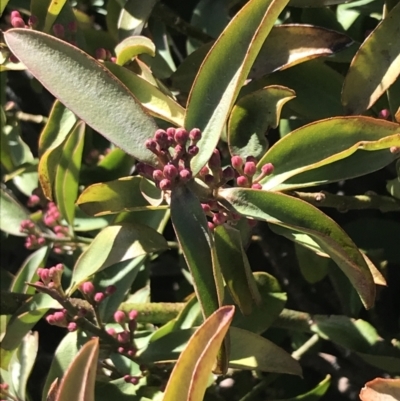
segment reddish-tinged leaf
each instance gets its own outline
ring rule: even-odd
[[[367,382],[365,386],[361,389],[360,393],[360,397],[361,401],[396,401],[400,400],[400,379],[389,379],[377,378],[373,380],[368,382]]]

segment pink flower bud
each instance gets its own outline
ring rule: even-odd
[[[208,228],[210,231],[214,231],[215,227],[215,225],[211,222],[207,222],[208,226]]]
[[[137,319],[138,315],[138,311],[136,310],[131,310],[128,315],[128,316],[130,320],[134,320]]]
[[[227,219],[225,215],[222,213],[215,213],[213,217],[213,222],[217,227],[217,225],[221,225],[225,223]]]
[[[117,341],[122,344],[127,343],[128,343],[130,339],[130,335],[128,331],[123,331],[117,334]]]
[[[22,17],[19,11],[15,10],[13,10],[10,15],[10,17],[11,19],[16,18],[22,18]]]
[[[161,149],[167,149],[169,144],[169,139],[167,134],[164,130],[160,129],[159,129],[155,132],[154,137],[154,139],[158,144]]]
[[[39,268],[37,271],[37,273],[40,279],[44,284],[48,284],[50,280],[49,269],[45,269]]]
[[[398,146],[394,146],[390,147],[390,153],[395,154],[399,153],[400,151],[400,147]]]
[[[233,156],[231,159],[231,163],[233,168],[237,170],[240,170],[242,168],[243,164],[243,159],[239,156]]]
[[[254,162],[250,161],[249,161],[245,163],[244,168],[244,172],[247,176],[251,177],[255,174],[256,170],[256,164]]]
[[[179,176],[182,182],[184,183],[188,181],[192,178],[192,172],[190,170],[186,169],[182,169],[179,173]]]
[[[78,29],[78,25],[76,21],[72,21],[68,23],[67,26],[68,31],[72,33],[76,33]]]
[[[63,39],[65,36],[65,30],[63,25],[58,23],[57,23],[52,26],[53,31],[54,35],[58,38]]]
[[[181,159],[186,152],[186,151],[185,147],[179,144],[175,146],[174,151],[174,159]]]
[[[117,290],[117,287],[114,285],[109,285],[111,286],[107,286],[105,290],[105,294],[109,296],[110,295],[114,294]]]
[[[123,324],[126,322],[127,318],[125,311],[117,310],[114,314],[113,316],[116,323]]]
[[[116,337],[116,333],[115,329],[110,327],[111,328],[107,328],[106,331],[109,335],[115,338]]]
[[[136,349],[130,349],[127,351],[127,355],[132,358],[133,357],[136,355],[137,351]]]
[[[35,28],[37,25],[39,21],[38,22],[38,17],[34,15],[31,15],[28,20],[28,25],[33,28]]]
[[[101,60],[105,60],[107,56],[106,50],[103,48],[98,48],[97,50],[96,48],[95,55],[96,59]]]
[[[199,152],[199,150],[198,146],[194,145],[190,145],[188,148],[188,154],[192,157],[196,156]]]
[[[124,354],[125,352],[125,348],[123,347],[118,347],[117,352],[121,354]]]
[[[262,189],[262,185],[258,183],[253,183],[251,187],[253,189],[261,190]]]
[[[33,207],[39,204],[40,202],[40,197],[37,195],[33,194],[28,198],[27,205],[29,207]]]
[[[153,139],[147,139],[145,142],[145,147],[149,150],[153,152],[157,152],[157,142]]]
[[[46,317],[46,321],[51,325],[54,325],[55,323],[55,319],[53,314],[51,314]]]
[[[166,131],[167,134],[169,139],[175,140],[174,139],[175,136],[176,130],[174,127],[169,127]]]
[[[12,27],[17,28],[23,28],[25,27],[25,23],[23,19],[20,17],[13,17],[15,18],[11,18],[11,23]]]
[[[208,167],[206,166],[205,166],[199,171],[199,175],[203,177],[207,175],[208,173],[209,175],[209,171],[210,171]]]
[[[245,176],[240,176],[238,177],[237,178],[237,185],[241,187],[247,187],[249,186],[249,182],[247,177]]]
[[[189,133],[183,128],[178,128],[175,133],[174,138],[177,144],[179,144],[185,146],[187,141],[189,137]]]
[[[134,384],[132,385],[137,385],[139,381],[139,378],[137,377],[131,377],[129,383]]]
[[[59,263],[54,266],[54,267],[57,272],[62,273],[64,270],[64,265],[61,263]]]
[[[174,180],[178,175],[178,170],[175,166],[171,164],[168,164],[164,166],[163,173],[165,178],[170,180]]]
[[[80,287],[81,292],[86,295],[91,295],[95,292],[95,288],[92,282],[89,281],[85,281],[87,282],[82,283]]]
[[[126,383],[130,383],[131,377],[133,376],[128,375],[124,375],[124,377],[123,378]]]
[[[168,179],[164,179],[159,182],[159,187],[162,191],[166,191],[171,189],[172,188],[172,184],[170,180]]]
[[[13,54],[10,54],[9,56],[9,60],[10,62],[15,64],[19,63],[19,59]]]
[[[205,203],[202,203],[201,206],[202,208],[204,213],[206,213],[206,214],[211,212],[211,208],[209,204]]]
[[[221,167],[221,162],[220,153],[218,149],[214,149],[214,150],[209,160],[208,164],[211,170],[216,169],[217,169]]]
[[[44,246],[46,243],[46,239],[43,237],[38,237],[37,240],[37,244],[40,246]]]
[[[73,332],[77,330],[78,327],[76,322],[72,322],[68,323],[68,324],[67,328],[69,332]]]
[[[152,175],[154,180],[157,181],[161,181],[164,177],[164,175],[162,171],[158,169],[156,170],[154,170]]]
[[[270,175],[274,171],[274,167],[272,163],[265,163],[261,168],[262,173],[265,175]]]
[[[113,56],[113,57],[110,58],[110,60],[112,63],[116,63],[117,59],[117,58]]]
[[[97,303],[101,303],[105,298],[105,294],[101,292],[99,292],[94,295],[94,301]]]
[[[196,128],[193,128],[189,133],[189,137],[191,140],[193,144],[197,143],[201,138],[202,135],[200,129]]]

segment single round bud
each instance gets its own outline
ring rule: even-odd
[[[193,144],[197,143],[201,138],[202,135],[200,129],[196,128],[193,128],[189,133],[189,137],[191,140]]]
[[[38,195],[34,194],[33,194],[28,198],[27,205],[29,207],[33,207],[39,204],[40,202],[40,197]]]
[[[223,170],[222,177],[225,181],[229,181],[233,179],[235,176],[235,172],[234,170],[230,165]]]
[[[120,310],[117,310],[114,314],[113,316],[116,323],[123,324],[127,321],[127,317],[125,312]]]
[[[175,146],[174,151],[174,159],[178,159],[182,158],[186,151],[185,147],[182,145],[179,144]]]
[[[241,187],[247,187],[249,186],[249,182],[247,177],[245,176],[240,176],[236,178],[237,182],[237,185]]]
[[[114,328],[110,327],[111,328],[107,328],[106,331],[109,335],[115,338],[116,336],[116,332]]]
[[[63,39],[65,36],[65,29],[63,25],[61,24],[58,23],[54,24],[52,28],[54,35],[58,38]]]
[[[206,213],[206,214],[211,212],[211,208],[209,204],[205,203],[202,203],[201,206],[204,213]]]
[[[136,310],[131,310],[128,314],[128,316],[130,320],[134,320],[137,319],[138,315],[138,311]]]
[[[224,214],[219,212],[220,213],[215,213],[213,217],[213,222],[215,225],[215,226],[224,224],[225,223],[227,219],[225,215]]]
[[[118,353],[123,354],[125,353],[125,348],[123,347],[118,347],[117,350]]]
[[[210,171],[208,167],[206,166],[205,166],[199,171],[199,175],[203,177],[207,175],[208,173],[209,175],[209,171]]]
[[[156,170],[154,170],[152,175],[154,180],[157,181],[161,181],[164,177],[164,175],[162,171],[158,169]]]
[[[51,314],[47,316],[46,319],[46,320],[50,325],[54,325],[55,323],[56,322],[53,314]]]
[[[131,377],[129,383],[134,384],[132,385],[137,385],[139,382],[139,378],[137,377]]]
[[[172,188],[172,184],[170,180],[168,179],[164,179],[159,182],[159,187],[162,191],[166,191],[171,189]]]
[[[153,152],[156,152],[157,150],[157,142],[153,139],[147,139],[145,142],[145,147],[149,150]]]
[[[28,25],[33,28],[37,25],[39,21],[37,16],[33,15],[31,15],[28,20]]]
[[[20,17],[13,17],[15,18],[11,18],[11,23],[12,27],[17,28],[23,28],[25,27],[25,23],[23,19]]]
[[[69,332],[73,332],[77,330],[78,327],[76,322],[72,322],[68,323],[68,324],[67,328]]]
[[[46,239],[43,237],[39,236],[37,239],[37,244],[40,246],[42,246],[46,244]]]
[[[105,294],[103,292],[99,292],[94,295],[94,301],[97,303],[101,303],[105,298]]]
[[[92,282],[89,281],[85,281],[87,282],[82,283],[80,287],[81,292],[86,295],[91,295],[95,292],[95,288]]]
[[[187,141],[189,137],[189,133],[183,128],[178,128],[175,133],[174,138],[177,144],[179,144],[185,146]]]
[[[253,161],[249,161],[245,163],[244,168],[244,172],[246,176],[252,177],[256,172],[256,165]]]
[[[108,296],[113,294],[117,291],[117,287],[114,285],[110,285],[108,286],[107,286],[105,290],[105,294]]]
[[[261,190],[262,189],[262,185],[258,183],[253,183],[251,187],[253,189]]]
[[[196,156],[199,152],[199,149],[197,145],[190,145],[188,148],[188,154],[192,157]]]
[[[97,48],[95,52],[95,55],[96,59],[101,60],[106,60],[107,54],[105,49],[103,48]]]
[[[132,358],[133,357],[136,355],[137,351],[136,349],[130,349],[127,351],[127,355]]]
[[[131,377],[133,376],[128,375],[124,375],[124,377],[123,378],[126,383],[130,383]]]
[[[270,175],[274,171],[274,167],[272,163],[265,163],[261,168],[262,173],[265,175]]]
[[[182,169],[179,173],[180,180],[184,183],[192,179],[192,172],[188,169]]]
[[[400,152],[400,146],[392,146],[391,148],[390,146],[390,151],[392,154],[396,154]]]
[[[212,231],[214,231],[215,227],[215,225],[211,222],[207,222],[209,230]]]
[[[50,279],[49,269],[38,269],[37,273],[40,279],[44,284],[49,284],[47,283],[51,280]]]
[[[19,11],[15,10],[13,10],[10,15],[10,17],[11,19],[16,18],[22,18],[22,17]]]
[[[128,331],[123,331],[119,333],[117,333],[117,341],[122,344],[128,343],[130,339],[130,335]]]
[[[211,170],[216,169],[217,169],[221,167],[221,162],[220,153],[218,149],[214,149],[214,150],[209,160],[208,164]]]
[[[155,132],[154,137],[154,139],[158,144],[161,150],[162,149],[167,149],[169,144],[169,139],[167,134],[164,130],[160,129],[159,129]]]
[[[174,180],[178,175],[179,173],[177,168],[172,164],[168,164],[164,166],[163,173],[165,178],[170,180]]]
[[[174,138],[176,132],[176,129],[174,127],[171,127],[167,128],[166,132],[169,138],[175,139]]]
[[[240,170],[242,168],[243,164],[243,159],[239,156],[233,156],[231,159],[231,163],[233,168],[237,170]]]

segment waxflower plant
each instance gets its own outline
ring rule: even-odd
[[[24,237],[25,248],[31,252],[3,296],[1,336],[1,398],[7,400],[26,400],[27,383],[38,349],[38,337],[30,331],[40,319],[67,331],[58,347],[42,391],[42,400],[105,401],[123,395],[135,400],[203,400],[212,373],[225,376],[229,368],[302,376],[301,356],[322,339],[350,350],[367,364],[399,374],[400,356],[397,343],[384,341],[369,322],[344,316],[314,316],[284,308],[287,297],[276,278],[265,272],[253,272],[246,251],[253,240],[253,231],[258,221],[267,222],[272,231],[295,242],[297,258],[307,281],[318,282],[328,275],[327,263],[335,276],[344,272],[341,283],[350,300],[349,316],[374,306],[377,285],[386,285],[384,274],[364,249],[359,249],[349,235],[320,208],[331,207],[341,210],[375,208],[383,212],[399,212],[400,104],[398,42],[385,40],[400,30],[400,5],[387,0],[379,22],[369,34],[352,29],[335,30],[305,23],[321,10],[338,15],[339,25],[347,26],[352,7],[340,1],[250,0],[243,5],[234,1],[229,7],[220,0],[222,29],[211,28],[204,10],[206,0],[200,1],[192,25],[173,17],[162,2],[150,2],[145,8],[138,0],[129,1],[129,12],[116,1],[109,0],[99,14],[107,14],[106,29],[99,31],[77,1],[77,9],[68,2],[28,0],[26,9],[15,10],[13,0],[2,3],[0,10],[6,16],[2,34],[0,71],[26,70],[56,98],[40,134],[36,158],[21,138],[17,116],[11,103],[2,104],[1,160],[4,185],[1,190],[1,230],[11,236]],[[152,263],[171,247],[183,255],[186,275],[195,292],[185,303],[167,304],[143,301],[143,289],[131,294],[137,275],[142,277]],[[342,196],[324,191],[304,192],[300,190],[363,176],[395,164],[398,176],[387,183],[387,194]],[[177,66],[170,52],[161,49],[165,37],[172,38],[159,18],[187,36],[188,56]],[[291,354],[263,334],[272,326],[305,333],[303,337],[290,336],[297,345]],[[323,396],[332,381],[328,375],[303,397]],[[242,400],[254,400],[273,376],[267,376],[253,390],[251,384]],[[282,137],[270,146],[265,133],[274,128]],[[6,185],[12,182],[15,189],[27,197],[26,208]],[[163,234],[170,219],[176,241],[167,241]],[[319,267],[320,273],[304,269],[304,257]],[[368,345],[355,336],[354,330],[368,332]],[[89,148],[99,141],[99,133],[107,146]],[[15,380],[13,370],[22,368],[24,372]],[[347,337],[339,334],[350,327],[354,331]],[[173,372],[163,367],[174,361]],[[296,21],[300,9],[305,21]]]

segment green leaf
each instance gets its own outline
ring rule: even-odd
[[[262,156],[268,147],[268,143],[265,136],[269,127],[276,128],[279,123],[281,110],[285,103],[295,97],[294,91],[285,87],[276,85],[267,87],[242,97],[233,108],[228,123],[228,142],[231,155],[237,155],[243,157],[252,156],[258,158]]]
[[[65,0],[51,0],[51,1],[48,7],[44,26],[43,31],[46,32],[50,32],[51,28],[56,20],[59,14],[63,8],[67,1]]]
[[[166,206],[153,207],[149,203],[143,196],[141,190],[141,185],[142,177],[124,177],[117,180],[104,183],[94,184],[85,189],[76,202],[82,210],[86,213],[93,216],[98,216],[129,211],[151,210],[157,208],[165,208]]]
[[[70,287],[68,291],[71,295],[77,287],[95,273],[105,269],[116,263],[135,258],[144,254],[160,251],[168,247],[167,243],[163,236],[150,227],[139,224],[134,225],[126,223],[105,227],[95,238],[88,248],[81,255],[77,261],[73,271]]]
[[[281,193],[268,192],[256,190],[231,188],[219,190],[220,201],[238,213],[253,218],[293,229],[310,235],[319,246],[331,257],[347,276],[357,290],[364,305],[367,309],[373,307],[375,296],[375,285],[368,266],[359,250],[343,230],[331,219],[315,207],[303,201]]]
[[[9,192],[2,188],[0,190],[0,229],[3,231],[16,236],[26,236],[26,234],[20,232],[20,226],[22,221],[29,219],[29,213]]]
[[[302,127],[285,136],[267,151],[257,166],[260,166],[268,162],[273,164],[275,168],[271,175],[261,180],[264,189],[268,190],[272,189],[279,190],[312,185],[316,185],[324,178],[320,174],[320,181],[313,181],[306,176],[301,180],[295,178],[293,184],[284,182],[297,175],[336,162],[331,168],[335,179],[339,180],[366,174],[377,169],[375,162],[371,167],[370,162],[375,156],[382,160],[379,169],[394,160],[396,156],[389,151],[390,146],[400,146],[400,128],[397,124],[382,120],[361,116],[354,117],[338,117],[315,122]],[[350,161],[345,165],[347,169],[340,169],[341,163],[345,163],[348,156],[357,157],[358,163],[351,167]],[[311,176],[320,173],[317,171],[310,171]],[[332,180],[328,175],[325,182]],[[329,171],[330,167],[326,167],[324,172]],[[336,170],[337,168],[344,176],[340,175]],[[377,156],[374,152],[380,152]]]
[[[250,315],[253,307],[253,303],[259,305],[261,302],[261,296],[256,285],[247,256],[243,248],[240,232],[234,228],[227,225],[220,225],[214,231],[214,236],[216,252],[218,260],[224,280],[229,290],[234,301],[239,307],[241,312],[245,315]]]
[[[348,2],[348,0],[290,0],[290,1],[289,5],[295,7],[302,7],[300,8],[306,7],[304,8],[313,7],[322,7],[339,4],[343,3]],[[355,0],[351,0],[349,1],[354,1]]]
[[[400,27],[400,5],[398,3],[367,38],[360,47],[352,61],[344,82],[342,96],[342,102],[345,107],[348,114],[360,114],[371,107],[384,92],[393,84],[400,74],[400,41],[397,40]]]
[[[350,37],[339,32],[318,26],[295,24],[282,24],[274,27],[263,45],[253,66],[249,76],[252,79],[258,79],[275,71],[285,69],[314,58],[331,56],[340,51],[350,46],[353,42]]]
[[[144,53],[148,54],[154,57],[155,55],[155,46],[153,42],[148,38],[144,36],[130,36],[122,41],[116,46],[115,51],[117,58],[116,63],[121,66],[125,64],[131,60],[138,55]]]
[[[1,2],[0,7],[0,15],[1,17],[7,5],[9,0],[5,0]]]
[[[40,267],[44,268],[49,252],[49,247],[44,246],[33,252],[26,258],[21,267],[15,276],[9,290],[10,292],[32,294],[36,291],[33,287],[27,285],[26,283],[34,283],[39,280],[37,273],[37,269]]]
[[[306,281],[312,284],[316,283],[320,281],[327,275],[330,259],[321,256],[312,251],[306,247],[295,244],[295,248],[296,256],[300,270],[302,274]]]
[[[232,107],[241,88],[262,45],[272,28],[275,21],[289,0],[251,0],[238,12],[214,44],[205,59],[193,85],[188,101],[187,112],[185,118],[185,125],[186,129],[199,128],[202,132],[202,138],[199,143],[200,152],[191,161],[191,167],[195,175],[206,164],[217,144]]]
[[[147,111],[154,116],[162,119],[180,127],[184,125],[184,114],[186,110],[170,97],[165,94],[159,89],[146,80],[127,69],[110,62],[105,62],[105,66],[121,81],[142,104]]]
[[[51,385],[57,378],[61,378],[65,373],[68,367],[72,362],[79,349],[78,331],[74,331],[76,332],[71,332],[65,335],[58,346],[56,350],[48,373],[46,379],[43,389],[42,397],[42,401],[47,401],[47,395],[49,391]]]
[[[140,160],[152,164],[156,162],[155,155],[144,147],[144,141],[151,136],[157,128],[153,120],[143,112],[142,108],[124,85],[110,74],[107,69],[91,57],[74,46],[38,31],[22,29],[10,29],[4,34],[7,44],[16,56],[26,65],[29,70],[49,91],[89,125],[119,147]],[[93,107],[93,99],[96,99],[96,107]],[[26,48],[31,49],[27,53]]]
[[[329,388],[331,383],[331,377],[332,376],[328,375],[311,390],[305,393],[292,398],[286,399],[274,400],[277,401],[317,401],[322,397],[323,397]]]
[[[260,370],[264,372],[270,372],[292,374],[302,376],[302,370],[300,364],[285,351],[269,340],[249,331],[234,327],[229,329],[231,345],[231,353],[229,365],[231,368],[238,369]]]
[[[56,401],[70,401],[71,398],[77,401],[95,401],[94,395],[96,374],[99,352],[99,337],[95,337],[88,341],[80,350],[68,368],[62,380],[57,393]]]
[[[67,221],[69,225],[73,225],[75,213],[75,202],[77,197],[79,184],[79,177],[81,166],[85,132],[85,125],[82,121],[77,124],[63,144],[61,156],[58,162],[58,165],[56,173],[54,189],[58,207],[62,216]]]
[[[179,399],[183,399],[195,401],[202,401],[207,385],[211,371],[219,350],[234,314],[234,306],[224,306],[213,313],[199,328],[192,336],[186,348],[182,353],[177,362],[172,372],[165,390],[163,401],[175,401]]]
[[[20,345],[12,357],[9,366],[9,370],[12,383],[10,383],[14,388],[15,394],[19,399],[24,400],[28,398],[26,393],[28,380],[35,362],[39,346],[38,333],[34,332],[35,333],[27,333],[22,340]]]
[[[218,309],[219,303],[214,274],[213,263],[211,253],[212,239],[208,227],[207,221],[198,199],[187,186],[182,186],[172,190],[171,199],[171,217],[174,228],[184,256],[187,264],[193,277],[195,291],[201,305],[202,311],[205,318],[209,316]]]

